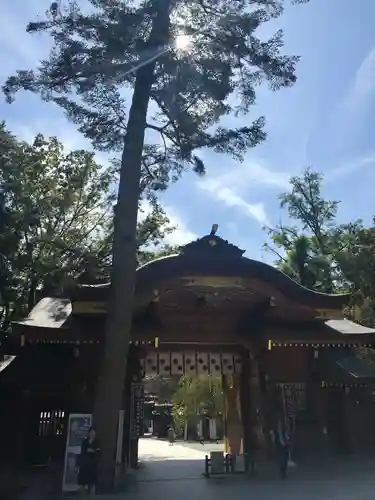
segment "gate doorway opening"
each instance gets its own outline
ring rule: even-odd
[[[145,461],[150,462],[152,456],[155,461],[176,459],[190,462],[189,457],[193,456],[200,459],[200,475],[204,472],[205,457],[213,452],[227,453],[237,457],[249,453],[251,445],[250,441],[253,418],[250,409],[250,368],[251,364],[249,351],[238,345],[206,344],[176,344],[174,345],[161,345],[157,348],[141,347],[133,351],[139,361],[141,378],[143,375],[144,400],[143,423],[134,425],[141,427],[138,457],[134,466]],[[167,442],[172,428],[175,439],[174,448]],[[145,437],[153,440],[146,444]],[[179,461],[179,470],[184,465]]]
[[[138,446],[138,459],[140,480],[192,479],[201,477],[204,471],[206,455],[210,456],[211,452],[221,452],[224,457],[225,446],[224,439],[225,403],[222,376],[206,374],[165,375],[145,376],[143,381],[144,387],[144,406],[142,432]]]
[[[143,436],[164,439],[168,439],[168,432],[172,427],[177,441],[189,441],[202,442],[223,440],[224,434],[224,397],[221,376],[203,375],[187,375],[164,377],[159,375],[154,377],[145,377],[144,382],[144,397]]]
[[[241,355],[234,350],[208,348],[191,346],[187,348],[180,345],[172,349],[162,349],[148,350],[141,358],[142,375],[144,375],[145,401],[144,431],[163,438],[167,437],[168,426],[173,426],[177,436],[185,440],[215,440],[223,437],[224,431],[224,407],[223,376],[240,375],[242,367]]]

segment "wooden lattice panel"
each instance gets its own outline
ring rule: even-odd
[[[209,353],[209,370],[211,375],[221,375],[222,371],[221,354],[217,352],[213,352],[215,353]]]
[[[208,352],[198,352],[197,355],[197,371],[198,375],[200,375],[209,374],[209,356]]]
[[[185,375],[190,375],[192,376],[197,374],[197,364],[196,353],[195,351],[192,351],[184,353],[184,361]]]
[[[184,364],[183,353],[179,352],[172,352],[171,355],[171,374],[174,375],[183,375],[184,373]]]
[[[168,350],[167,352],[162,352],[158,353],[158,357],[159,375],[170,376],[171,374],[171,354]]]
[[[232,375],[234,372],[234,358],[233,353],[222,353],[222,374],[227,375]]]

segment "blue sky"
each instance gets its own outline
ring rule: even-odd
[[[339,216],[340,223],[361,217],[368,223],[375,212],[373,193],[375,182],[375,32],[372,25],[375,14],[375,0],[360,0],[355,6],[350,0],[311,0],[310,4],[287,8],[283,17],[266,30],[281,27],[285,30],[285,52],[302,56],[298,68],[298,81],[294,88],[273,93],[264,87],[258,93],[258,102],[250,118],[265,114],[267,122],[268,141],[247,153],[244,163],[236,163],[227,157],[206,152],[204,156],[208,174],[203,180],[191,173],[186,174],[180,182],[172,186],[162,201],[178,230],[171,237],[171,243],[182,243],[207,233],[214,222],[219,223],[219,234],[245,249],[251,258],[271,260],[260,248],[267,237],[262,229],[264,223],[275,224],[281,219],[286,222],[286,215],[279,209],[277,195],[288,187],[288,179],[309,165],[325,174],[324,192],[327,197],[341,201]],[[50,0],[3,0],[0,4],[0,83],[15,70],[33,67],[48,50],[48,39],[27,35],[24,28],[28,20],[33,20],[49,6]],[[85,141],[55,105],[42,103],[38,97],[22,93],[13,105],[8,105],[0,99],[0,119],[5,119],[10,129],[21,138],[29,140],[39,131],[47,135],[57,135],[70,148],[86,146]],[[236,120],[235,126],[241,125],[241,121]]]

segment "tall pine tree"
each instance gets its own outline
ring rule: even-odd
[[[244,152],[266,138],[262,116],[240,128],[228,129],[220,125],[220,118],[229,115],[248,114],[255,102],[256,88],[265,81],[272,90],[290,86],[296,81],[295,68],[298,58],[282,55],[283,35],[281,30],[267,40],[260,40],[256,30],[264,23],[282,15],[284,0],[107,0],[89,0],[92,10],[82,10],[75,1],[69,0],[64,6],[59,2],[53,3],[45,20],[28,24],[28,32],[33,33],[43,31],[49,33],[53,40],[53,48],[48,59],[41,62],[37,71],[20,71],[6,82],[4,90],[9,101],[20,88],[39,93],[43,99],[57,103],[98,149],[121,151],[121,171],[114,228],[112,298],[106,337],[106,350],[99,380],[95,414],[99,433],[103,442],[103,477],[108,486],[112,483],[118,412],[122,403],[122,391],[130,331],[136,264],[136,231],[138,202],[142,188],[164,188],[190,166],[201,175],[206,169],[196,151],[205,147],[241,159]],[[145,133],[148,128],[158,133],[161,139],[156,143],[145,143]],[[130,88],[133,93],[128,107],[125,95]]]

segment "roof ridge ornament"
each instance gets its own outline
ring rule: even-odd
[[[213,224],[211,229],[210,236],[212,236],[216,235],[218,228],[219,227],[218,224]]]

